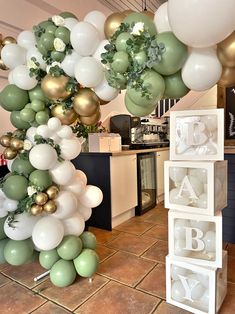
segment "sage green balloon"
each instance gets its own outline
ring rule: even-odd
[[[89,277],[93,276],[97,269],[99,264],[99,258],[97,254],[94,250],[88,249],[83,249],[81,253],[78,257],[74,259],[74,264],[77,272],[80,276],[85,277]]]
[[[84,231],[80,236],[84,248],[87,248],[95,250],[97,243],[96,238],[94,234],[88,231]]]
[[[10,175],[3,184],[3,191],[7,197],[14,200],[19,200],[17,201],[24,199],[27,195],[28,180],[23,176],[21,175]]]
[[[47,124],[47,123],[49,119],[50,118],[48,113],[45,110],[37,112],[35,118],[36,122],[40,125]]]
[[[44,102],[46,101],[46,98],[40,86],[38,84],[37,86],[30,90],[29,91],[29,95],[30,101],[32,101],[36,99],[41,101]]]
[[[134,54],[133,56],[133,60],[135,60],[139,65],[143,65],[147,60],[147,56],[145,51],[141,51],[139,52]]]
[[[132,39],[133,37],[130,33],[126,32],[121,32],[123,33],[119,34],[117,38],[115,43],[116,47],[116,50],[119,51],[126,51],[127,47],[127,40]]]
[[[10,239],[6,245],[4,249],[4,256],[6,260],[9,264],[17,266],[22,265],[28,262],[32,256],[34,252],[33,244],[32,243],[31,239],[23,240],[15,241],[17,240],[12,240]]]
[[[45,57],[47,57],[49,52],[44,45],[44,44],[41,40],[40,38],[37,45],[37,48],[41,54]]]
[[[64,287],[68,286],[72,284],[76,278],[76,271],[74,265],[72,261],[66,261],[68,260],[59,259],[52,267],[50,273],[50,279],[53,284],[58,287]]]
[[[144,14],[135,12],[128,15],[123,21],[123,23],[127,23],[131,26],[137,23],[137,22],[141,22],[144,23],[144,26],[147,31],[148,31],[151,36],[156,35],[157,31],[156,30],[155,24],[153,22],[149,17]]]
[[[28,177],[35,169],[32,165],[29,160],[25,159],[16,158],[13,162],[11,167],[11,171],[23,176]]]
[[[2,264],[6,263],[6,260],[4,254],[4,249],[9,240],[10,239],[4,239],[0,240],[0,264]]]
[[[113,86],[113,81],[111,76],[109,72],[107,70],[105,73],[106,80],[108,81],[109,85],[121,90],[126,89],[127,83],[127,81],[124,75],[120,73],[116,73],[115,78],[115,82],[116,86]]]
[[[70,42],[70,30],[68,28],[61,26],[60,26],[56,29],[55,33],[55,37],[61,39],[65,44],[69,44]]]
[[[152,106],[141,106],[134,103],[129,97],[127,93],[126,93],[124,101],[127,109],[132,115],[140,117],[143,117],[148,115],[151,114],[156,106],[156,104],[155,104]]]
[[[127,70],[130,63],[129,62],[129,58],[127,53],[123,51],[118,51],[114,54],[113,58],[113,62],[111,64],[112,69],[116,72],[121,73],[125,73]]]
[[[43,190],[47,189],[48,187],[52,185],[52,180],[51,176],[47,170],[35,170],[30,174],[29,179],[29,181],[39,188]]]
[[[63,17],[64,19],[67,18],[73,18],[77,19],[77,18],[73,13],[69,12],[65,11],[67,12],[61,12],[59,15]]]
[[[0,240],[7,238],[7,237],[4,231],[4,225],[6,218],[7,217],[2,217],[4,218],[0,218]]]
[[[53,268],[52,267],[60,258],[58,254],[56,249],[52,249],[52,250],[45,251],[41,251],[39,255],[39,262],[42,267],[49,270],[49,269]]]
[[[21,110],[20,113],[20,117],[23,121],[28,122],[29,122],[29,123],[34,121],[35,117],[35,111],[30,108],[25,108]]]
[[[154,70],[158,72],[163,75],[171,75],[177,72],[181,69],[185,62],[187,58],[188,53],[187,50],[187,46],[180,42],[173,33],[174,32],[164,32],[157,35],[157,40],[158,44],[163,43],[165,47],[165,51],[163,53],[161,57],[161,61],[153,66]]]
[[[18,129],[27,129],[31,126],[30,123],[27,122],[22,120],[20,116],[20,111],[12,111],[10,115],[10,120],[12,124],[12,125]]]
[[[0,103],[3,108],[8,111],[17,111],[23,109],[25,105],[29,102],[28,93],[27,91],[21,89],[15,85],[13,84],[9,84],[11,85],[8,85],[1,91],[0,96]]]
[[[78,237],[74,235],[69,235],[65,236],[57,248],[57,252],[62,259],[67,260],[72,260],[76,258],[80,253],[81,252],[83,247],[82,240]]]
[[[39,256],[39,252],[38,252],[34,250],[32,256],[27,260],[25,264],[29,264],[32,263],[37,260],[38,261]]]
[[[56,51],[52,51],[51,53],[51,57],[54,61],[61,62],[62,62],[65,57],[65,53],[63,52]]]
[[[184,96],[189,92],[189,88],[185,85],[182,79],[181,72],[182,71],[178,71],[178,72],[169,76],[165,76],[165,83],[166,89],[165,87],[164,97],[167,98],[174,98],[172,99],[180,98]]]
[[[37,112],[41,111],[45,109],[45,103],[41,100],[37,99],[33,99],[31,103],[31,108],[36,112]]]
[[[45,28],[46,33],[51,33],[49,34],[55,35],[55,30],[56,32],[57,28],[55,25],[50,25],[46,27],[46,30]]]
[[[54,48],[54,42],[55,36],[51,35],[53,34],[47,33],[43,33],[41,37],[39,43],[43,45],[47,51],[53,50]]]
[[[51,21],[45,20],[47,21],[43,21],[37,25],[40,26],[42,28],[46,30],[47,27],[50,26],[54,26],[54,23]]]

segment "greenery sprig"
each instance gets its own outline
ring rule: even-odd
[[[107,129],[103,126],[102,126],[101,122],[100,122],[95,125],[89,126],[88,126],[78,123],[72,127],[73,134],[74,133],[75,133],[77,137],[82,137],[87,139],[90,132],[91,133],[100,133],[107,132]]]

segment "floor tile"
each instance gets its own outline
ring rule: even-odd
[[[41,267],[38,261],[29,264],[25,264],[21,266],[13,266],[8,264],[6,268],[2,270],[2,273],[13,279],[13,280],[18,282],[30,288],[32,288],[39,284],[37,283],[39,282],[34,282],[34,277],[38,276],[46,271],[43,267]],[[40,281],[46,280],[46,276],[45,278]]]
[[[39,308],[32,313],[35,314],[68,314],[73,312],[66,310],[63,308],[49,301],[44,304]]]
[[[146,260],[129,253],[122,252],[118,252],[100,264],[98,271],[99,274],[104,275],[110,278],[130,286],[134,286],[154,267],[155,263],[152,261]]]
[[[120,231],[113,229],[112,231],[108,231],[106,230],[100,229],[93,227],[89,227],[89,231],[93,233],[96,237],[98,245],[99,244],[104,244],[109,242],[115,238],[120,234]]]
[[[0,275],[0,287],[3,286],[8,283],[12,281],[11,280],[3,275],[1,273]]]
[[[164,301],[157,307],[157,308],[154,312],[153,314],[189,314],[192,313],[185,310],[180,308],[179,308],[169,304]]]
[[[153,224],[146,222],[136,222],[135,220],[131,219],[126,222],[116,227],[115,226],[115,230],[121,231],[137,235],[141,235],[153,226]]]
[[[219,312],[221,314],[234,314],[235,312],[235,284],[232,284],[228,283],[228,289],[227,294]]]
[[[157,224],[146,232],[145,231],[144,236],[146,236],[154,238],[161,240],[167,241],[168,239],[168,230],[167,226],[163,225],[159,225]]]
[[[230,256],[229,254],[228,259],[228,281],[234,283],[235,283],[235,256]]]
[[[165,270],[165,265],[163,264],[158,264],[143,280],[137,287],[137,289],[139,289],[142,291],[152,294],[161,298],[164,299],[166,298],[165,277],[166,279]]]
[[[164,211],[158,212],[153,212],[153,214],[148,217],[145,221],[147,222],[151,222],[153,224],[167,225],[168,221],[168,211],[166,208]]]
[[[0,301],[1,307],[0,312],[6,314],[13,314],[17,313],[24,314],[28,313],[36,309],[41,305],[46,302],[46,300],[39,296],[34,294],[34,292],[29,290],[14,282],[7,284],[0,288]]]
[[[134,235],[126,233],[121,233],[117,238],[107,244],[107,246],[115,249],[132,253],[138,255],[140,255],[156,242],[156,240],[147,237],[139,236]]]
[[[88,298],[104,285],[108,282],[108,279],[98,275],[94,275],[92,283],[89,283],[87,278],[78,277],[76,281],[71,285],[62,289],[54,286],[49,279],[41,284],[34,289],[38,292],[43,296],[59,304],[72,311],[76,308]]]
[[[103,245],[97,245],[96,250],[97,253],[99,257],[100,262],[101,262],[115,253],[116,253],[116,250],[112,249],[109,248]]]
[[[84,314],[101,314],[105,313],[110,314],[132,314],[136,313],[143,314],[149,314],[155,307],[160,301],[160,299],[154,297],[114,282],[111,282],[103,288],[93,297],[77,309],[75,313]]]
[[[168,253],[168,245],[166,241],[164,241],[158,240],[156,244],[155,244],[142,255],[142,257],[150,259],[156,261],[156,262],[165,263],[165,258]]]

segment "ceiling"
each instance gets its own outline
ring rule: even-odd
[[[126,10],[131,10],[139,12],[143,11],[145,8],[145,6],[148,11],[150,11],[154,13],[161,4],[167,1],[168,0],[97,0],[104,5],[112,11],[116,12],[120,12]]]

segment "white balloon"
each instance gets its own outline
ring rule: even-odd
[[[75,75],[74,71],[75,69],[75,65],[82,57],[75,51],[74,50],[71,54],[67,54],[64,59],[61,63],[61,67],[68,76],[74,77]]]
[[[215,115],[207,115],[206,117],[206,115],[201,117],[201,122],[205,124],[206,128],[211,132],[216,131],[217,129],[218,125],[217,116]],[[218,132],[214,132],[216,133]]]
[[[196,205],[197,207],[206,209],[207,207],[207,201],[208,197],[206,193],[204,193],[200,195],[198,199],[197,201],[196,199]]]
[[[181,281],[179,280],[172,282],[171,292],[171,296],[173,300],[178,302],[183,303],[185,300],[185,290],[183,286]]]
[[[22,89],[27,90],[29,90],[33,88],[37,85],[38,82],[36,78],[32,77],[30,77],[28,67],[25,65],[17,65],[19,66],[15,67],[12,73],[12,77],[15,84],[17,86]]]
[[[182,42],[192,47],[208,47],[220,42],[232,33],[234,29],[234,0],[228,0],[221,2],[221,0],[168,0],[168,15],[170,24],[173,32]]]
[[[108,43],[109,45],[109,41],[106,39],[104,40],[102,40],[98,46],[94,54],[93,55],[94,58],[101,62],[102,58],[101,59],[101,54],[106,52],[108,51],[104,48]]]
[[[101,39],[100,36],[99,31],[91,24],[87,22],[78,22],[73,28],[71,32],[70,37],[71,44],[76,52],[80,55],[83,56],[88,56],[93,54],[98,46]]]
[[[207,182],[207,170],[204,168],[189,168],[188,172],[190,176],[198,177],[196,178],[199,179],[202,183],[206,184]]]
[[[193,176],[189,175],[188,178],[191,185],[193,189],[197,196],[198,196],[203,193],[204,188],[204,184],[198,179],[198,177]]]
[[[167,9],[168,11],[168,3],[166,2],[159,7],[155,13],[154,18],[154,23],[156,27],[158,33],[166,32],[168,31],[172,31],[169,23],[168,14]]]
[[[197,91],[203,91],[209,89],[215,85],[221,77],[222,71],[222,66],[218,58],[214,49],[209,47],[210,48],[199,49],[193,48],[190,53],[182,69],[182,78],[186,86],[191,89]]]
[[[73,235],[80,236],[83,232],[85,227],[85,223],[84,219],[80,213],[76,212],[71,218],[63,220],[63,224],[65,233],[65,235]]]
[[[198,273],[197,275],[197,279],[202,283],[204,287],[208,287],[209,285],[209,276],[207,275],[202,274]]]
[[[16,44],[12,43],[13,44],[8,44],[3,47],[1,51],[1,58],[3,62],[8,68],[13,69],[19,65],[21,65],[25,63],[26,61],[26,53],[25,49]]]
[[[85,173],[84,172],[80,170],[76,170],[76,175],[83,181],[86,186],[87,183],[87,178]]]
[[[42,54],[38,51],[38,49],[36,47],[31,47],[27,52],[26,57],[27,61],[32,60],[30,59],[35,58],[38,63],[40,64],[40,68],[43,70],[46,70],[47,65],[45,61],[44,62]]]
[[[46,138],[50,138],[51,135],[52,137],[52,132],[47,125],[41,125],[37,127],[37,131],[36,131],[38,135],[39,135],[46,139]]]
[[[190,255],[192,253],[188,250],[184,249],[186,245],[186,243],[185,239],[179,239],[175,241],[174,248],[174,252],[176,256],[178,256],[185,257]]]
[[[61,122],[58,118],[54,117],[53,117],[49,119],[47,123],[48,127],[51,131],[59,131],[61,127]]]
[[[179,275],[186,276],[188,274],[189,270],[185,268],[180,267],[173,264],[171,266],[171,278],[174,280],[179,280]]]
[[[199,281],[196,273],[195,273],[187,276],[187,280],[191,293],[191,297],[193,301],[199,301],[200,297],[201,298],[205,291],[205,288],[200,281]]]
[[[60,143],[61,155],[62,158],[66,160],[71,160],[75,158],[80,154],[81,150],[81,145],[78,139],[79,138],[74,137],[70,139],[62,139]]]
[[[79,201],[78,204],[77,208],[80,214],[83,216],[84,220],[85,221],[86,221],[90,218],[92,213],[92,209],[89,207],[87,207],[83,206]]]
[[[30,49],[31,47],[35,47],[36,42],[35,39],[34,34],[30,31],[24,30],[26,31],[23,31],[18,35],[17,40],[18,45],[26,49]]]
[[[169,168],[169,172],[170,180],[171,178],[174,182],[178,182],[182,181],[187,174],[187,168],[179,167],[171,167]]]
[[[203,241],[205,245],[205,250],[208,252],[215,252],[216,248],[216,235],[214,231],[209,231],[211,230],[207,231],[203,239]]]
[[[8,160],[7,161],[7,167],[10,172],[11,172],[12,163],[14,162],[15,158],[14,159]]]
[[[180,192],[180,188],[175,188],[171,190],[170,191],[169,195],[170,201],[172,204],[184,205],[186,206],[190,204],[191,200],[186,196],[179,195]]]
[[[3,203],[3,206],[6,211],[11,212],[16,210],[19,202],[15,200],[10,199],[6,197],[6,198]]]
[[[104,29],[104,25],[106,20],[106,16],[101,12],[96,10],[90,12],[84,17],[84,21],[91,23],[99,31],[100,35],[101,38],[105,38]]]
[[[9,225],[8,221],[6,220],[4,224],[4,231],[7,236],[11,239],[16,240],[24,240],[31,237],[34,227],[41,217],[31,215],[26,212],[21,213],[23,214],[16,214],[14,218],[14,222],[13,222]]]
[[[191,226],[199,229],[205,234],[210,228],[211,226],[211,222],[205,221],[190,220],[190,222]]]
[[[57,162],[53,168],[51,168],[49,172],[52,178],[52,181],[60,185],[65,185],[72,180],[76,173],[75,167],[70,161],[66,160],[65,161],[59,162]]]
[[[29,155],[29,160],[33,167],[40,170],[48,170],[54,167],[57,161],[57,154],[54,148],[48,144],[38,144],[31,149]]]
[[[73,192],[76,196],[83,194],[85,190],[86,182],[83,180],[78,172],[80,171],[78,170],[77,170],[74,177],[72,179],[66,186],[66,190]]]
[[[185,239],[186,233],[186,229],[184,228],[189,227],[190,227],[190,224],[188,220],[184,219],[176,219],[174,225],[174,235],[175,239]]]
[[[26,138],[31,141],[31,142],[35,144],[34,137],[37,133],[37,128],[35,127],[29,127],[31,128],[27,129],[26,134]]]
[[[8,212],[2,207],[0,207],[0,218],[6,217],[8,214]]]
[[[70,31],[72,30],[74,26],[78,23],[78,20],[76,18],[68,17],[70,18],[65,18],[64,23],[64,27],[68,28]]]
[[[10,84],[15,84],[13,78],[13,70],[11,71],[9,71],[8,78],[9,85]]]
[[[60,129],[57,131],[57,135],[61,138],[71,139],[69,138],[73,137],[73,133],[71,127],[70,127],[66,125],[62,125]]]
[[[205,311],[203,312],[208,312],[209,308],[210,297],[209,296],[209,289],[205,290],[204,294],[202,296],[199,301],[199,306],[200,310]],[[207,287],[208,289],[209,284],[208,283]]]
[[[56,212],[51,215],[59,219],[65,219],[69,218],[76,212],[77,208],[77,200],[74,194],[68,191],[60,191],[58,196],[56,197],[55,202],[57,206],[57,208]]]
[[[104,69],[100,62],[98,62],[95,58],[91,57],[84,57],[77,62],[75,66],[75,77],[78,82],[82,85],[88,87],[95,87],[99,85],[102,81],[104,77]]]
[[[110,101],[117,97],[119,93],[119,90],[110,86],[105,78],[104,78],[102,82],[97,86],[94,89],[94,91],[99,98],[105,101]]]
[[[83,194],[79,196],[79,202],[83,205],[87,207],[91,207],[92,208],[96,207],[102,202],[103,198],[103,194],[101,190],[97,187],[92,185],[87,185]]]
[[[38,221],[34,227],[32,234],[32,239],[35,245],[41,250],[50,250],[56,248],[60,243],[63,238],[64,234],[64,228],[62,222],[58,219],[54,217],[50,216],[45,216]]]

